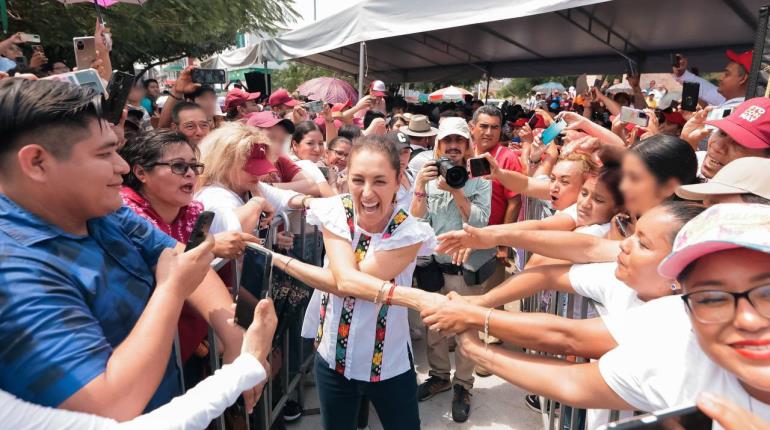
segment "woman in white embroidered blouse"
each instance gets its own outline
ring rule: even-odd
[[[420,425],[417,401],[417,389],[410,342],[407,314],[407,307],[419,310],[439,306],[447,300],[444,296],[410,288],[416,256],[433,254],[436,239],[430,227],[394,204],[401,174],[398,154],[383,136],[367,136],[356,141],[350,156],[348,183],[351,194],[311,200],[307,221],[322,228],[328,261],[325,268],[314,267],[280,254],[273,254],[273,264],[290,275],[326,293],[319,309],[318,352],[316,359],[316,374],[324,429],[338,430],[355,429],[360,398],[364,394],[371,400],[385,429],[418,429]]]

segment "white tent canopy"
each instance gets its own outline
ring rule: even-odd
[[[626,67],[626,57],[638,62],[643,72],[670,70],[670,53],[681,52],[703,71],[719,71],[725,64],[724,49],[750,49],[753,44],[758,9],[768,0],[478,0],[425,0],[417,1],[365,0],[337,14],[262,42],[259,54],[265,58],[280,62],[291,59],[355,75],[359,74],[359,42],[366,42],[366,77],[394,82],[477,79],[485,75],[492,77],[595,73],[623,73]]]

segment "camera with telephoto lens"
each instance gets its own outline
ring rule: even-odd
[[[441,157],[435,160],[439,173],[445,180],[450,187],[457,189],[462,188],[468,180],[468,171],[462,166],[457,166],[447,157]]]

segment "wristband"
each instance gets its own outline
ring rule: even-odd
[[[379,289],[377,294],[374,300],[374,304],[378,304],[385,298],[383,297],[382,297],[384,289],[387,285],[390,282],[386,281],[385,280]]]
[[[486,313],[484,321],[484,332],[485,352],[486,352],[488,348],[489,327],[489,323],[492,312],[495,309],[490,307]]]
[[[391,284],[391,287],[388,294],[386,301],[386,305],[390,306],[392,301],[393,294],[396,287],[396,285],[395,284]]]
[[[423,192],[422,192],[415,190],[414,192],[414,196],[418,198],[425,198],[429,195],[427,193]]]
[[[290,258],[287,262],[284,267],[284,273],[288,274],[288,268],[291,262],[292,262],[296,259],[292,258]]]

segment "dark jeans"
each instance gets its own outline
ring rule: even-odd
[[[318,388],[323,428],[327,430],[356,430],[359,408],[362,396],[366,395],[374,406],[378,416],[385,430],[411,430],[420,428],[419,410],[418,408],[416,375],[413,368],[398,376],[379,382],[366,382],[347,379],[329,367],[328,363],[316,353],[315,362],[316,384]]]

